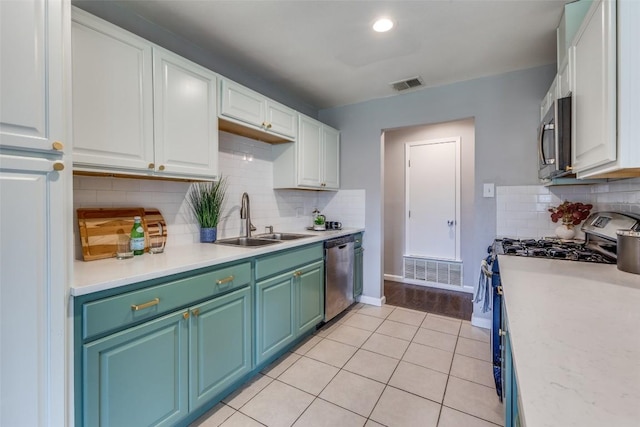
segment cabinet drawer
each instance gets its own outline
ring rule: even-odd
[[[275,254],[256,259],[256,280],[263,278],[292,269],[299,265],[308,264],[324,258],[323,245],[320,243],[315,245],[311,245],[286,251],[279,252]]]
[[[245,262],[164,284],[84,304],[82,310],[83,317],[82,338],[86,340],[94,336],[113,330],[125,327],[130,324],[145,320],[206,298],[247,285],[251,282],[251,262]]]

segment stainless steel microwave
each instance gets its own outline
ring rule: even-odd
[[[539,178],[542,180],[548,180],[564,176],[572,173],[571,156],[571,96],[562,98],[556,100],[545,115],[539,127],[538,143],[539,165]]]

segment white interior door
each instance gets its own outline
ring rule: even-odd
[[[406,246],[407,255],[448,260],[460,260],[459,239],[459,189],[460,185],[459,172],[459,137],[408,143],[406,147]]]

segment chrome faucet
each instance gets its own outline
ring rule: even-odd
[[[250,238],[251,236],[251,232],[256,230],[256,227],[251,223],[250,214],[250,206],[249,195],[245,191],[242,195],[240,214],[241,219],[245,219],[245,237]]]

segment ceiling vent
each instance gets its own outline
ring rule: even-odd
[[[390,84],[394,90],[399,91],[403,91],[423,86],[424,83],[420,77],[413,77],[411,78],[391,83]]]

